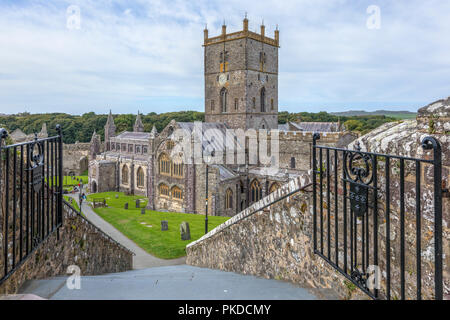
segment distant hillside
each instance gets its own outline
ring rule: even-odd
[[[65,143],[85,142],[89,142],[95,130],[104,140],[104,129],[107,119],[107,114],[97,114],[90,112],[80,116],[62,113],[31,114],[27,113],[21,113],[13,115],[8,115],[0,117],[0,128],[5,128],[11,133],[18,128],[27,134],[40,131],[43,123],[47,125],[48,134],[51,136],[56,134],[56,124],[60,124],[63,129],[63,138]],[[343,124],[347,130],[353,131],[364,134],[376,128],[384,123],[399,120],[397,117],[384,115],[342,116],[333,115],[326,112],[310,113],[306,112],[292,113],[284,111],[278,113],[278,123],[284,124],[290,121],[297,122],[335,122],[339,121]],[[153,112],[141,115],[142,121],[146,132],[151,132],[153,124],[159,132],[166,127],[169,122],[173,119],[179,122],[205,121],[204,112],[188,111],[180,111],[157,114]],[[136,116],[135,114],[119,114],[114,116],[114,120],[116,127],[116,133],[124,131],[132,131]]]
[[[353,111],[340,112],[330,113],[337,116],[362,116],[379,115],[383,115],[395,118],[402,119],[412,119],[416,118],[417,113],[408,111],[396,111],[382,110],[378,110],[371,112],[369,112],[361,110],[351,110]]]

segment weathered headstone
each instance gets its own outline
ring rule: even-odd
[[[180,226],[181,240],[189,240],[191,239],[190,232],[189,223],[187,222],[182,222]]]
[[[168,221],[164,220],[162,221],[161,222],[161,230],[163,231],[167,231],[168,229]]]
[[[118,193],[117,195],[116,193],[115,198],[118,199],[119,197]]]
[[[126,209],[127,211],[128,207],[128,203],[125,203],[124,205],[124,209]]]
[[[138,198],[136,201],[136,208],[140,208],[140,201]]]
[[[146,212],[145,208],[141,208],[141,213],[143,216]]]

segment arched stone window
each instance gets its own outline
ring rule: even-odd
[[[174,177],[183,178],[184,176],[183,168],[183,164],[180,162],[174,162],[173,165],[172,172]]]
[[[251,202],[255,202],[260,200],[262,197],[262,191],[260,183],[255,179],[251,184],[250,188],[251,198]]]
[[[265,108],[265,100],[266,96],[265,92],[265,88],[264,87],[261,89],[260,96],[261,112],[265,112],[266,111]]]
[[[122,168],[122,184],[128,184],[129,182],[129,170],[127,165],[124,165]]]
[[[271,110],[274,110],[274,99],[271,99]]]
[[[159,160],[159,173],[162,175],[166,175],[170,176],[171,172],[171,162],[169,157],[164,153],[160,155]]]
[[[226,88],[222,88],[221,92],[220,93],[221,109],[222,113],[226,113],[227,111],[227,96],[228,94]]]
[[[183,200],[183,193],[181,189],[179,187],[175,186],[171,189],[171,193],[172,197],[173,198],[177,200]]]
[[[143,167],[139,167],[137,171],[137,186],[140,187],[144,187],[145,183],[145,179],[144,170],[141,168]]]
[[[225,199],[225,209],[232,209],[233,207],[233,191],[231,189],[227,189]]]
[[[269,189],[269,193],[273,193],[274,192],[278,189],[280,188],[280,184],[278,182],[274,182],[274,184],[273,182]]]
[[[238,100],[239,99],[235,98],[235,107],[234,105],[236,111],[237,109],[238,111]]]
[[[168,186],[164,184],[160,184],[159,187],[159,193],[161,197],[169,197],[169,188]]]
[[[295,163],[295,158],[293,157],[291,157],[291,168],[294,169],[295,169],[296,164]]]

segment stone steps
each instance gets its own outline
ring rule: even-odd
[[[336,299],[336,295],[329,290],[308,289],[283,281],[263,279],[248,275],[241,275],[235,273],[183,265],[178,265],[136,270],[120,273],[95,276],[86,276],[81,278],[81,289],[70,290],[66,285],[67,277],[59,277],[43,280],[35,280],[27,282],[20,290],[20,294],[33,294],[46,299],[59,300],[90,300],[94,299],[107,300],[111,299],[164,300],[168,299],[175,300],[214,300],[218,299],[231,300],[262,300],[266,299],[283,300],[299,300]]]

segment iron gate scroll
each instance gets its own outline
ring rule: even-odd
[[[441,148],[439,143],[434,137],[426,137],[422,142],[423,150],[433,150],[433,159],[421,159],[392,155],[363,152],[357,142],[353,150],[316,145],[321,136],[316,132],[313,136],[312,162],[313,170],[313,232],[314,252],[326,261],[350,281],[374,299],[422,299],[423,295],[429,298],[443,300],[442,221],[442,185]],[[428,205],[426,215],[422,189],[426,188],[423,179],[433,180],[426,194],[432,193],[432,213]],[[434,257],[424,264],[423,247],[433,244]]]
[[[36,133],[33,141],[26,142],[9,145],[5,145],[8,134],[6,130],[0,128],[0,201],[1,205],[0,218],[0,233],[2,241],[0,248],[0,284],[10,277],[27,258],[51,235],[56,232],[59,238],[58,229],[62,225],[63,157],[62,132],[60,125],[56,126],[57,136],[39,139]]]

